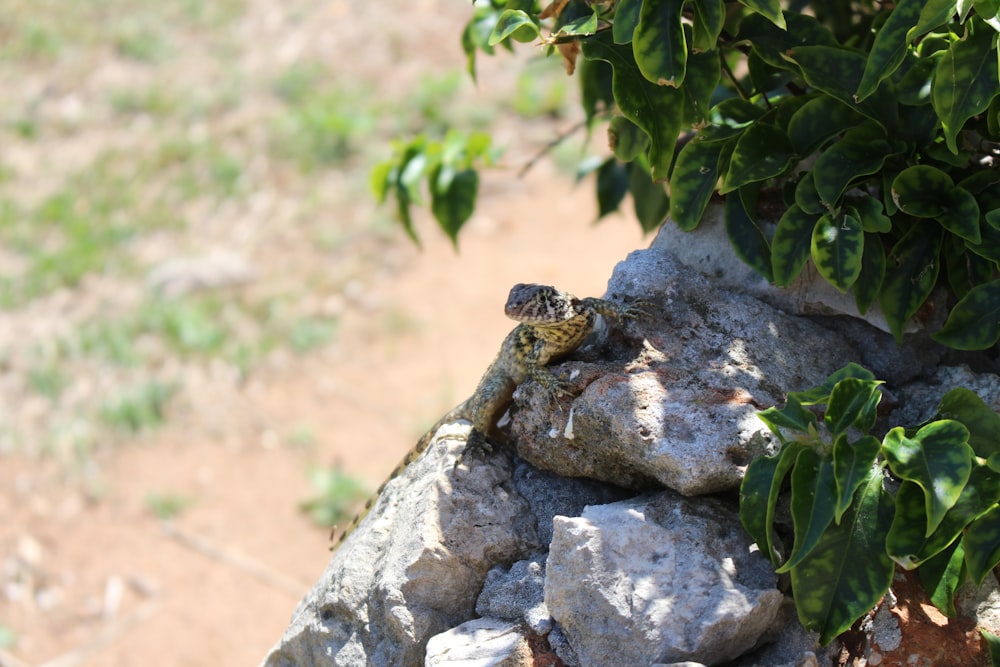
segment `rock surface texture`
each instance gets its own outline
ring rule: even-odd
[[[502,666],[647,667],[651,665],[831,666],[839,648],[819,649],[816,635],[803,630],[770,565],[750,543],[739,522],[735,493],[748,463],[776,446],[755,412],[783,402],[785,392],[807,389],[859,355],[856,341],[862,336],[868,349],[890,345],[888,336],[877,329],[833,328],[786,313],[754,297],[722,287],[675,260],[661,241],[634,253],[614,270],[606,298],[649,301],[654,317],[621,328],[605,328],[570,360],[549,367],[573,386],[575,396],[555,402],[531,380],[517,389],[506,430],[514,447],[459,458],[469,427],[460,423],[441,427],[427,451],[387,487],[366,519],[335,553],[322,577],[297,608],[287,631],[264,661],[266,667],[318,665],[362,666]],[[874,372],[892,381],[905,382],[923,372],[916,357],[896,352],[884,354]]]

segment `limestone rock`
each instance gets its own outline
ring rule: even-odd
[[[518,624],[487,618],[480,618],[462,624],[431,639],[427,646],[426,667],[532,667],[531,647]]]
[[[580,667],[642,667],[658,662],[692,660],[712,665],[736,657],[753,647],[778,613],[783,597],[775,587],[776,578],[768,561],[751,549],[733,508],[711,499],[690,500],[665,491],[652,496],[586,509],[580,518],[558,517],[546,567],[545,603],[574,648]]]
[[[805,319],[789,316],[751,297],[718,289],[701,276],[658,251],[636,251],[617,267],[608,288],[612,296],[643,296],[661,315],[659,319],[641,321],[627,326],[628,336],[644,341],[643,345],[620,349],[616,361],[599,364],[572,363],[554,367],[583,393],[554,410],[549,395],[534,383],[526,383],[514,396],[519,411],[511,429],[518,440],[518,454],[536,466],[565,476],[594,478],[640,489],[662,484],[688,496],[737,488],[746,466],[754,457],[767,453],[771,436],[755,412],[783,402],[785,392],[810,388],[855,357],[851,343]]]
[[[427,639],[473,617],[474,604],[488,570],[496,563],[516,561],[539,547],[525,500],[510,488],[512,467],[507,457],[497,456],[487,461],[471,456],[456,468],[455,463],[468,435],[468,426],[450,430],[445,426],[423,455],[388,485],[364,523],[335,552],[323,576],[298,607],[283,638],[263,662],[268,667],[299,665],[335,665],[351,667],[362,665],[421,666]]]

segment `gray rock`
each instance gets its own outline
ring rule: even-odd
[[[884,332],[890,331],[885,317],[877,302],[863,315],[858,310],[852,293],[841,293],[820,276],[811,262],[807,262],[799,276],[787,288],[777,288],[737,257],[724,227],[724,204],[714,202],[709,205],[698,227],[690,231],[683,231],[669,220],[660,228],[651,249],[678,259],[686,266],[710,278],[715,286],[751,295],[787,312],[799,315],[845,315],[862,321]],[[925,309],[940,318],[945,295],[940,292],[933,296],[932,303],[940,307]],[[758,221],[762,228],[774,228],[778,222],[774,219]],[[908,332],[922,328],[923,323],[912,321],[907,326]],[[937,329],[942,322],[935,322],[930,328]]]
[[[487,618],[480,618],[462,624],[452,629],[431,638],[427,645],[425,667],[531,667],[531,648],[519,624]]]
[[[476,611],[480,616],[496,618],[511,621],[524,621],[536,634],[545,635],[552,630],[552,620],[543,600],[544,568],[544,556],[536,556],[529,560],[517,561],[509,569],[499,565],[490,570],[476,604]]]
[[[891,413],[888,421],[890,425],[915,425],[933,416],[935,410],[942,397],[950,390],[959,387],[965,387],[976,393],[992,410],[1000,412],[1000,377],[990,373],[975,373],[966,366],[942,366],[932,371],[927,377],[907,384],[899,388],[897,392],[898,408]]]
[[[502,455],[486,460],[470,456],[458,467],[454,466],[468,433],[468,426],[444,426],[426,452],[389,484],[364,522],[335,553],[320,580],[299,605],[283,638],[265,659],[267,667],[294,665],[382,665],[395,667],[423,665],[424,647],[429,638],[473,617],[474,603],[489,569],[497,562],[513,562],[539,548],[526,502],[511,489],[512,465]]]
[[[600,505],[631,497],[634,493],[606,483],[581,478],[569,479],[537,468],[521,460],[515,460],[515,466],[513,482],[515,490],[528,501],[536,520],[536,528],[539,544],[548,545],[552,538],[552,518],[557,515],[566,516],[578,516],[587,505]]]
[[[726,667],[832,667],[839,656],[840,646],[836,641],[824,648],[819,646],[819,634],[805,629],[798,620],[793,601],[789,598],[785,598],[770,628],[761,637],[763,645],[733,661]]]
[[[618,349],[616,361],[597,364],[575,362],[552,369],[570,379],[582,393],[553,411],[552,398],[535,383],[525,383],[514,396],[518,411],[512,425],[520,456],[536,466],[564,476],[598,479],[637,489],[661,484],[688,496],[737,488],[748,462],[769,450],[770,434],[756,415],[757,410],[783,403],[785,392],[813,387],[856,356],[849,342],[805,319],[789,316],[751,297],[722,290],[661,252],[637,251],[616,268],[607,290],[612,297],[639,296],[653,304],[660,318],[628,325],[628,335],[644,343]]]
[[[754,646],[778,613],[783,597],[770,564],[751,548],[733,509],[712,499],[689,500],[668,492],[584,510],[582,518],[556,517],[555,532],[546,566],[545,603],[577,654],[579,667],[644,666],[659,662],[695,660],[711,665],[734,658]]]

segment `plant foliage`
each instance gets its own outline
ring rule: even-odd
[[[600,213],[613,212],[630,193],[643,228],[651,231],[668,216],[683,229],[696,228],[712,196],[726,195],[726,232],[739,257],[776,285],[789,285],[809,260],[833,287],[852,294],[861,313],[878,302],[897,340],[937,285],[945,285],[958,301],[935,340],[957,349],[985,349],[1000,340],[1000,170],[995,168],[1000,130],[997,34],[1000,29],[999,3],[986,0],[900,0],[896,2],[812,0],[783,11],[777,0],[556,0],[544,6],[533,0],[479,0],[461,38],[473,77],[477,55],[513,48],[513,42],[540,42],[548,55],[561,56],[580,84],[582,106],[590,126],[607,120],[614,157],[596,172]],[[430,190],[438,192],[434,214],[453,241],[470,212],[475,184],[471,163],[443,185],[428,171]],[[413,235],[408,208],[414,200],[413,161],[421,150],[410,146],[380,170],[380,194],[395,193],[406,230]],[[759,209],[765,192],[779,197],[785,211],[774,230],[762,224]]]
[[[1000,418],[970,389],[954,389],[943,396],[932,419],[913,427],[894,427],[880,440],[869,433],[875,423],[881,383],[867,370],[852,363],[831,375],[821,387],[789,394],[785,407],[767,409],[758,414],[782,444],[774,455],[753,460],[741,486],[740,514],[744,527],[779,570],[789,574],[799,617],[805,627],[818,632],[825,645],[876,605],[889,588],[895,564],[907,569],[918,568],[932,602],[947,616],[955,616],[954,593],[968,577],[978,585],[1000,560]],[[792,539],[790,545],[783,541],[778,500],[788,487]]]

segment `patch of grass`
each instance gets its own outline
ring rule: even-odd
[[[62,287],[75,287],[86,274],[94,272],[123,272],[135,267],[132,260],[122,248],[143,231],[176,226],[180,222],[175,207],[162,198],[150,197],[143,192],[132,161],[119,153],[109,152],[84,169],[70,176],[60,189],[33,207],[23,208],[10,201],[0,201],[0,244],[25,258],[28,268],[17,277],[0,276],[0,306],[13,307]]]
[[[100,410],[100,416],[103,422],[109,426],[130,433],[137,433],[163,425],[167,405],[179,387],[173,383],[169,384],[153,380],[105,403]]]
[[[317,495],[300,504],[300,510],[307,514],[312,521],[319,526],[330,527],[342,524],[351,517],[352,510],[361,500],[367,498],[370,494],[368,487],[358,478],[345,474],[337,467],[331,468],[313,467],[308,472],[309,481]]]
[[[139,331],[156,334],[176,351],[186,354],[215,354],[221,350],[229,334],[219,317],[219,310],[209,300],[193,298],[182,298],[172,300],[148,302],[141,307],[138,316],[137,327]]]
[[[139,19],[121,22],[116,27],[113,43],[117,52],[122,56],[136,61],[153,64],[165,61],[173,54],[173,47],[167,35],[159,25],[152,23],[156,19],[151,18],[146,21]]]
[[[54,361],[50,360],[31,369],[28,376],[29,382],[33,390],[53,402],[57,400],[70,382],[64,370]]]
[[[14,647],[17,642],[17,636],[14,630],[6,625],[0,624],[0,649],[8,649]]]
[[[194,504],[194,498],[171,492],[151,492],[146,496],[145,503],[148,509],[160,520],[169,520],[175,518]]]
[[[337,319],[326,317],[304,317],[294,322],[288,333],[288,342],[294,351],[301,354],[322,346],[331,341],[335,336],[337,328]]]
[[[162,84],[156,83],[143,88],[124,88],[113,91],[108,98],[113,110],[119,115],[147,114],[151,116],[166,117],[176,113],[179,107],[178,92],[166,89]]]
[[[276,120],[273,132],[272,149],[277,156],[295,161],[306,172],[319,168],[340,165],[355,155],[374,129],[374,118],[368,111],[372,106],[361,93],[345,89],[332,91],[308,97],[299,104],[290,108]]]

